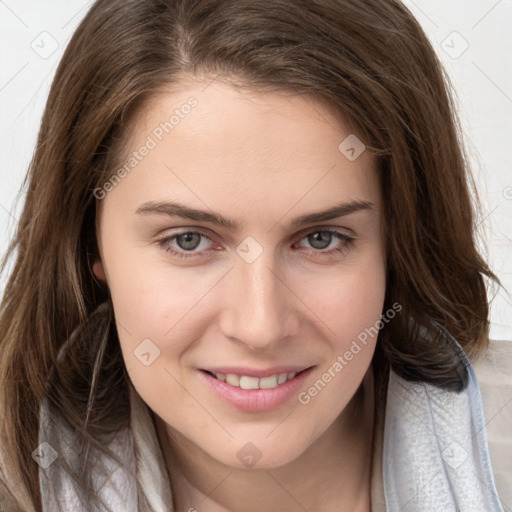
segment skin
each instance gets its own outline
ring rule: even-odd
[[[97,222],[100,257],[93,266],[97,276],[108,284],[112,298],[124,360],[134,387],[153,412],[172,484],[175,508],[179,512],[194,508],[201,512],[281,510],[286,511],[369,511],[373,396],[370,364],[377,338],[369,338],[366,346],[305,406],[295,397],[276,409],[261,413],[242,412],[216,396],[199,376],[199,368],[225,365],[263,368],[283,364],[315,366],[301,390],[307,390],[349,347],[359,334],[380,320],[385,295],[385,253],[382,234],[381,191],[374,159],[368,150],[351,162],[337,148],[353,130],[326,105],[310,97],[284,93],[241,90],[220,81],[210,82],[198,79],[152,97],[130,123],[128,147],[132,151],[142,146],[155,128],[193,95],[199,104],[101,200]],[[155,213],[137,214],[141,204],[171,201],[231,218],[241,225],[233,233],[223,226]],[[373,207],[333,219],[296,226],[289,224],[293,218],[351,201],[367,201]],[[197,239],[196,257],[181,258],[163,250],[167,247],[186,253],[187,245],[177,238],[160,246],[157,240],[199,228],[210,238]],[[161,354],[147,367],[133,353],[143,339],[151,339]],[[248,237],[255,239],[263,252],[249,264],[235,250]],[[236,455],[248,441],[257,447],[262,459],[248,469]],[[322,247],[311,235],[321,229],[332,229],[355,238],[351,243],[329,236]]]

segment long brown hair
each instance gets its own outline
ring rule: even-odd
[[[99,304],[109,300],[108,291],[93,276],[90,265],[97,253],[95,226],[96,202],[93,191],[105,182],[122,159],[121,150],[131,115],[156,91],[189,75],[211,76],[254,89],[293,91],[321,98],[345,117],[378,160],[384,197],[387,258],[386,309],[399,302],[403,312],[380,330],[375,366],[390,367],[407,378],[426,381],[445,388],[460,389],[465,379],[446,344],[432,342],[436,336],[422,334],[438,322],[452,334],[471,357],[488,342],[488,307],[484,277],[496,279],[476,250],[474,236],[473,186],[464,155],[449,83],[430,43],[411,13],[397,0],[98,0],[86,15],[68,45],[53,82],[28,175],[25,206],[3,267],[11,257],[14,261],[0,309],[0,481],[15,510],[32,511],[41,510],[37,465],[30,456],[37,440],[39,407],[45,396],[60,408],[65,421],[75,429],[84,447],[101,445],[101,433],[113,433],[128,422],[127,379],[116,333],[106,318],[97,330],[92,329],[63,366],[56,359],[62,345]],[[74,475],[85,496],[89,493],[86,454],[83,475]],[[98,363],[106,352],[109,367]]]

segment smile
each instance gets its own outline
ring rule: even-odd
[[[224,402],[241,411],[253,413],[261,413],[270,411],[292,402],[294,398],[298,400],[297,396],[314,367],[303,367],[286,368],[286,367],[257,371],[245,368],[225,368],[223,372],[218,368],[208,370],[204,369],[198,372],[201,379],[212,393]]]
[[[216,373],[209,373],[218,380],[226,383],[234,387],[238,387],[246,390],[267,389],[272,389],[294,378],[298,373],[293,371],[291,372],[277,373],[267,377],[260,378],[244,375]]]

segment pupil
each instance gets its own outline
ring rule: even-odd
[[[319,249],[323,249],[329,246],[331,239],[332,235],[327,232],[318,232],[308,236],[311,245],[315,248]],[[322,237],[324,239],[322,242]]]
[[[181,249],[186,250],[191,250],[196,248],[200,240],[199,234],[195,233],[186,233],[177,237],[177,242]],[[180,243],[182,241],[185,243]]]

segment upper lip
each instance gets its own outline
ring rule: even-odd
[[[259,368],[261,369],[245,367],[227,367],[229,366],[210,368],[202,368],[202,370],[213,373],[232,374],[260,378],[268,377],[274,375],[284,373],[294,372],[298,373],[311,367],[307,365],[282,365],[266,368]]]

